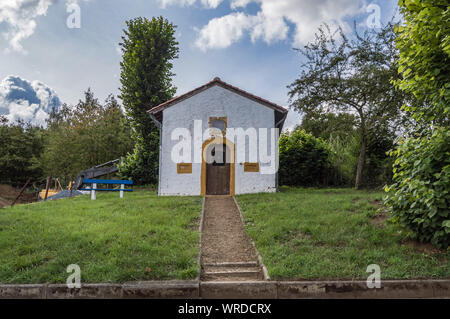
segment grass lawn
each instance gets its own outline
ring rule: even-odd
[[[281,192],[274,194],[257,194],[236,196],[243,212],[248,233],[255,242],[272,279],[304,279],[308,280],[319,279],[366,279],[370,274],[365,272],[369,264],[377,264],[381,267],[381,279],[440,278],[450,278],[450,249],[441,252],[429,245],[418,244],[408,239],[407,232],[376,211],[382,204],[383,192],[356,191],[349,189],[319,189],[281,188]]]
[[[157,197],[155,191],[138,191],[131,193],[124,193],[124,199],[120,199],[118,193],[97,193],[97,201],[91,201],[89,195],[67,199],[16,206],[12,208],[0,209],[0,283],[65,283],[68,276],[66,269],[69,264],[78,264],[81,269],[81,282],[121,282],[141,280],[192,279],[198,275],[198,248],[199,236],[198,229],[201,212],[202,199],[198,197]]]

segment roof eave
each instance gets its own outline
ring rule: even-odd
[[[154,107],[147,111],[149,113],[155,115],[168,108],[178,103],[199,93],[215,85],[218,85],[235,93],[250,99],[260,104],[264,105],[277,111],[281,113],[286,113],[289,111],[283,107],[257,96],[238,88],[220,80],[218,77],[213,80],[199,87],[184,94],[169,100]]]

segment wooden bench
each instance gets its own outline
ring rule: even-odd
[[[94,200],[96,199],[96,191],[119,191],[120,193],[120,198],[123,198],[123,192],[132,192],[132,189],[125,189],[125,185],[133,185],[133,181],[127,180],[114,180],[94,179],[83,179],[82,183],[85,184],[92,184],[92,188],[81,188],[78,190],[91,191],[91,199]],[[117,185],[121,185],[120,189],[106,188],[97,188],[97,184]]]

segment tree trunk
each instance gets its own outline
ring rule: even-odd
[[[355,184],[355,189],[359,189],[361,184],[362,178],[363,169],[365,161],[366,153],[366,144],[367,144],[365,131],[364,133],[363,131],[362,136],[361,149],[357,166],[357,170]]]

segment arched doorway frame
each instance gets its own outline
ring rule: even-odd
[[[230,151],[230,190],[230,196],[233,196],[235,193],[235,144],[226,138],[222,138],[222,143],[225,144]],[[208,146],[212,143],[216,141],[216,137],[212,137],[206,140],[202,145],[202,156],[201,179],[201,195],[206,195],[206,156],[205,152]]]

